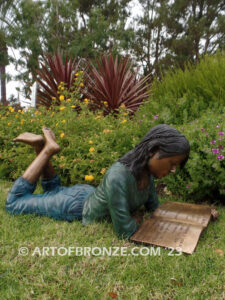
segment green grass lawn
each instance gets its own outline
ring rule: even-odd
[[[195,252],[191,255],[168,256],[169,251],[161,249],[160,256],[85,256],[65,255],[47,256],[31,255],[36,248],[51,247],[126,247],[130,248],[137,246],[127,240],[118,240],[113,231],[112,224],[107,223],[95,224],[84,227],[79,221],[71,223],[31,215],[23,216],[9,216],[5,210],[5,200],[11,183],[0,181],[0,223],[1,227],[0,234],[0,299],[111,299],[117,295],[117,299],[225,299],[225,264],[224,257],[220,256],[216,249],[220,249],[225,253],[225,212],[223,207],[218,207],[220,214],[219,221],[211,222],[201,236]],[[26,256],[20,256],[17,250],[21,247],[27,247],[30,253]],[[172,200],[172,198],[164,198],[159,201]]]

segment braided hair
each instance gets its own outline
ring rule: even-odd
[[[186,157],[179,167],[183,168],[184,167],[189,157],[190,149],[190,145],[188,141],[183,134],[174,128],[165,124],[161,124],[154,127],[149,131],[138,145],[136,145],[134,149],[130,151],[119,159],[118,161],[128,167],[128,168],[136,179],[138,181],[140,180],[144,170],[146,169],[149,158],[150,153],[154,154],[159,151],[159,159],[178,155],[186,154]]]

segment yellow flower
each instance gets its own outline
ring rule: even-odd
[[[120,108],[125,109],[126,108],[125,104],[122,104],[120,107]]]
[[[75,76],[79,76],[79,73],[76,73]]]
[[[64,87],[61,87],[62,92],[64,89]]]
[[[104,128],[103,133],[108,133],[112,132],[112,130],[106,129],[105,130]]]
[[[20,116],[16,115],[16,119],[17,118]]]
[[[56,128],[58,125],[58,123],[56,123]]]
[[[103,176],[104,175],[106,171],[106,168],[102,168],[100,172]]]
[[[33,114],[38,115],[38,111],[34,111],[36,112]]]
[[[80,83],[80,87],[84,87],[84,84],[82,83]]]
[[[60,101],[64,101],[64,95],[60,95],[59,98]]]
[[[126,116],[128,115],[128,114],[127,112],[122,115]]]
[[[94,176],[92,175],[85,175],[85,180],[88,181],[93,181],[94,180]]]
[[[22,126],[25,120],[23,118],[21,121],[21,124]]]
[[[60,107],[60,111],[63,111],[65,108],[66,107]]]
[[[52,100],[56,100],[56,97],[52,97]]]
[[[65,120],[60,121],[64,124],[65,122],[66,124],[66,120]]]
[[[71,100],[70,98],[65,101],[69,102],[71,101]]]
[[[50,116],[53,117],[55,113],[53,111]]]
[[[60,138],[64,138],[65,134],[63,133],[61,133],[60,136]]]
[[[87,105],[89,102],[90,101],[86,98],[85,97],[84,101]]]
[[[106,101],[103,102],[105,106],[108,106],[108,102]]]
[[[89,144],[93,144],[93,141],[91,140],[90,139]]]
[[[58,157],[55,155],[54,154],[53,159],[56,159]]]
[[[92,146],[89,150],[89,152],[94,152],[95,150]]]
[[[8,122],[8,126],[12,125],[11,124],[11,122]]]
[[[101,118],[101,116],[96,116],[95,119],[96,120]]]
[[[85,72],[81,70],[80,73],[83,74]]]
[[[10,106],[7,108],[12,112],[14,112],[14,108]]]
[[[75,105],[70,106],[73,108],[74,108],[77,106]]]
[[[127,122],[127,120],[125,119],[120,123],[123,124]]]
[[[21,113],[21,110],[18,110],[18,113]]]

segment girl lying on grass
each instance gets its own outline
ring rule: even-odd
[[[6,205],[6,209],[9,213],[16,214],[28,214],[32,213],[51,217],[57,219],[71,221],[76,219],[81,220],[84,225],[110,217],[112,221],[114,230],[119,237],[128,238],[138,229],[137,221],[130,215],[144,204],[148,211],[154,211],[159,205],[157,196],[154,185],[153,177],[160,178],[176,171],[177,166],[183,168],[187,161],[189,156],[190,148],[189,143],[185,136],[172,127],[163,124],[156,126],[149,131],[144,138],[137,146],[114,163],[105,175],[101,184],[96,188],[90,185],[84,184],[79,184],[69,187],[62,187],[58,176],[55,172],[50,162],[52,156],[60,151],[60,147],[56,142],[53,132],[47,128],[42,129],[44,137],[30,133],[23,133],[13,140],[19,142],[23,142],[30,145],[35,149],[37,156],[29,166],[21,177],[16,180],[8,195]],[[41,184],[43,188],[44,194],[33,194],[38,180],[42,174]]]

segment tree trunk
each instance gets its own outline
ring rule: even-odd
[[[1,101],[3,105],[7,106],[6,93],[6,71],[5,73],[6,67],[4,65],[0,65],[0,72],[1,88]]]

